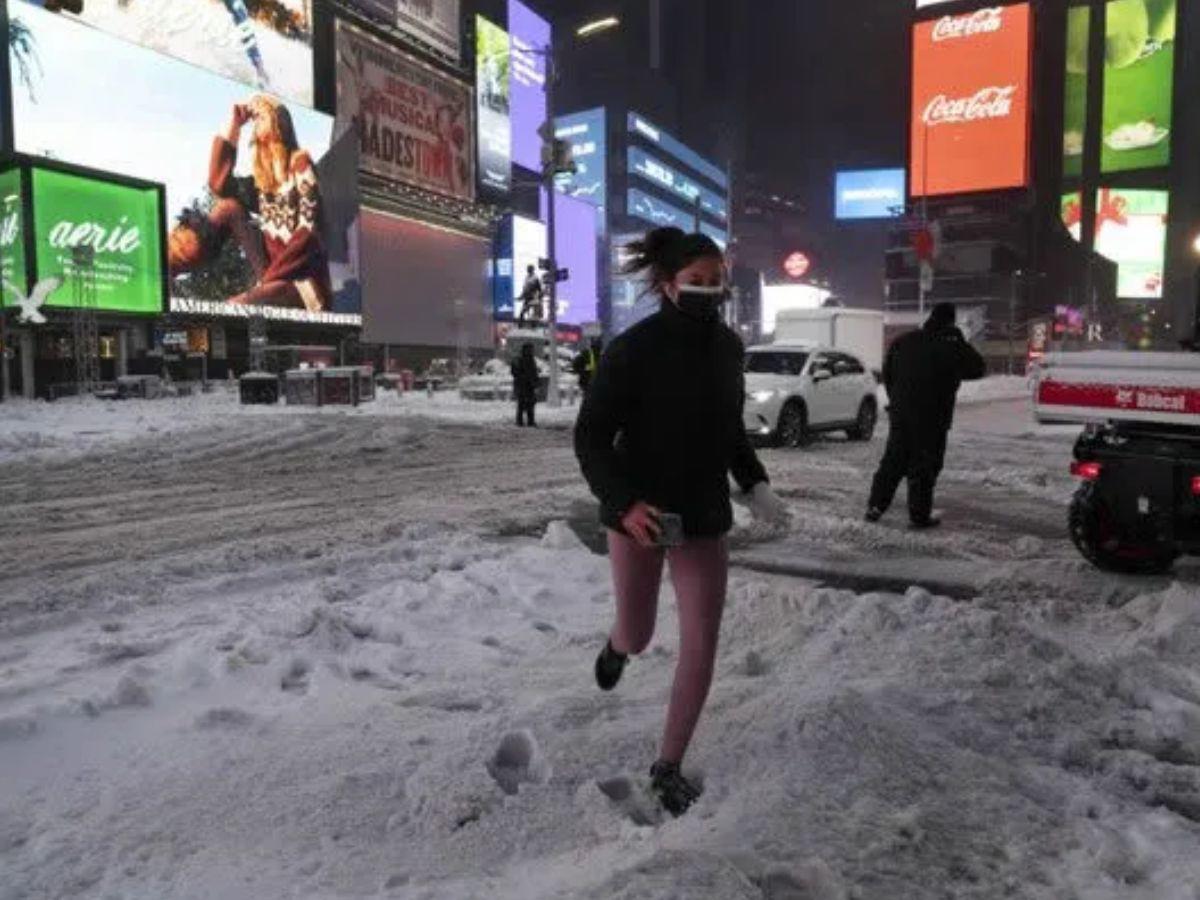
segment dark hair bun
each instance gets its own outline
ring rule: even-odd
[[[650,231],[641,239],[631,243],[626,247],[629,259],[624,268],[626,275],[648,271],[653,285],[657,287],[674,280],[679,271],[701,258],[723,258],[723,253],[718,245],[710,238],[702,234],[688,234],[676,227],[662,227]]]

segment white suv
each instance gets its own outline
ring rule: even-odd
[[[777,344],[748,348],[746,355],[746,398],[744,422],[748,434],[769,438],[776,446],[797,447],[808,443],[815,433],[844,430],[851,440],[868,441],[873,437],[879,413],[876,380],[858,356],[846,351],[805,344]]]

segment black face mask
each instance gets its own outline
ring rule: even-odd
[[[728,289],[724,287],[706,287],[691,285],[680,288],[675,304],[682,314],[695,320],[709,323],[719,321],[719,306],[728,298]]]

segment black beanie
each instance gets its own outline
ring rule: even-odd
[[[933,307],[928,320],[928,326],[936,328],[946,328],[953,327],[956,323],[956,307],[950,303],[943,302],[937,304]]]

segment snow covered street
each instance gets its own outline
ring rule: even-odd
[[[1170,579],[1123,579],[1091,571],[1066,540],[1067,467],[1075,429],[1038,428],[1012,386],[992,383],[960,411],[937,503],[947,521],[938,534],[914,534],[896,511],[878,527],[861,522],[869,477],[883,447],[828,439],[802,451],[764,451],[764,462],[796,518],[785,535],[742,520],[733,537],[735,569],[714,690],[685,768],[704,780],[705,796],[683,819],[665,821],[644,790],[663,720],[678,634],[667,588],[655,641],[612,696],[596,691],[590,669],[610,622],[612,599],[592,502],[575,467],[568,428],[575,410],[538,411],[549,428],[516,430],[509,406],[391,395],[354,411],[241,408],[225,393],[149,403],[0,405],[0,898],[551,898],[839,900],[1012,897],[1051,900],[1196,900],[1200,885],[1200,568],[1184,562]],[[956,600],[908,584],[933,579],[961,589]]]

